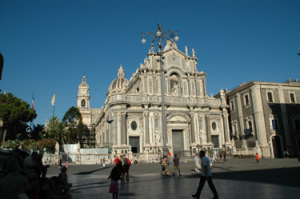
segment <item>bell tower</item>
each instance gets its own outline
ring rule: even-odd
[[[84,75],[82,79],[82,83],[80,84],[78,88],[77,103],[77,107],[79,110],[82,116],[83,123],[87,125],[88,127],[91,123],[91,115],[90,102],[89,87],[87,83],[86,82],[86,76]]]

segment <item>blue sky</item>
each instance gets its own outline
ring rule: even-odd
[[[157,23],[161,22],[164,30],[179,30],[177,45],[182,52],[187,45],[190,55],[193,47],[198,58],[198,70],[207,73],[207,89],[209,95],[218,93],[220,89],[231,89],[244,82],[251,81],[285,82],[287,78],[300,79],[300,56],[298,56],[300,45],[300,0],[209,0],[161,1],[155,4],[150,1],[117,0],[113,1],[81,0],[0,0],[0,51],[3,55],[5,60],[0,89],[4,91],[12,93],[30,104],[34,91],[35,106],[38,116],[34,121],[35,124],[44,124],[53,114],[51,99],[55,92],[56,96],[55,114],[60,120],[70,107],[75,106],[78,88],[85,73],[90,89],[91,99],[90,103],[92,108],[101,108],[104,104],[109,85],[117,76],[117,72],[121,63],[125,71],[125,76],[128,80],[143,61],[150,47],[150,38],[144,46],[141,42],[141,32],[151,32],[157,30]]]

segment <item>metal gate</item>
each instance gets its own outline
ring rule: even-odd
[[[139,137],[129,137],[129,144],[131,145],[131,149],[132,153],[140,153],[140,146]]]
[[[173,151],[173,155],[176,154],[180,157],[182,155],[184,155],[180,153],[184,151],[183,134],[183,130],[172,130],[172,137]]]

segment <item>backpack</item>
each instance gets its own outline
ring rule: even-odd
[[[122,162],[119,158],[118,161],[117,165],[119,166],[122,166]]]
[[[131,161],[127,158],[125,158],[124,161],[124,166],[130,166],[131,165]]]

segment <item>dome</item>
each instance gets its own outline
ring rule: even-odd
[[[113,81],[111,84],[109,88],[109,92],[115,92],[120,91],[127,86],[129,82],[124,76],[124,71],[122,67],[122,65],[121,65],[118,71],[118,77],[114,80]]]

